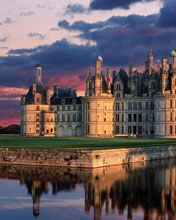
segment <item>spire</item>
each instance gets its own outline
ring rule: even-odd
[[[35,69],[35,83],[42,83],[42,68],[40,64],[36,64]]]

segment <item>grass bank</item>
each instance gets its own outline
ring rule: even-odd
[[[83,138],[85,137],[79,138],[63,138],[35,137],[22,137],[18,136],[0,135],[0,147],[8,148],[34,148],[38,149],[55,148],[62,148],[60,149],[69,148],[73,148],[94,149],[113,149],[124,148],[145,147],[166,146],[172,145],[176,146],[176,139],[169,139],[147,138],[143,138],[135,139],[123,138],[103,139]]]

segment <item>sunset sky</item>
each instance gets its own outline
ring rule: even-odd
[[[161,57],[168,56],[171,50],[176,50],[176,0],[70,0],[0,0],[1,9],[0,18],[0,125],[3,126],[20,122],[20,95],[26,93],[27,89],[32,83],[34,79],[34,67],[36,63],[40,63],[43,68],[43,80],[46,85],[52,87],[54,85],[71,87],[77,89],[79,94],[83,94],[85,86],[85,68],[88,67],[92,68],[98,55],[101,54],[104,60],[104,65],[116,70],[127,67],[129,63],[133,63],[141,71],[143,67],[149,47],[153,49],[156,64],[160,62]]]

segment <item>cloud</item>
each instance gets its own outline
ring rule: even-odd
[[[45,9],[47,7],[45,5],[39,4],[38,3],[37,8],[41,9]]]
[[[8,50],[9,48],[4,46],[0,46],[0,49],[3,50]]]
[[[5,24],[11,24],[13,22],[11,18],[9,17],[7,17],[4,21]]]
[[[47,37],[46,36],[41,34],[42,33],[38,33],[34,32],[35,33],[29,33],[26,35],[30,38],[36,39],[39,40],[43,40]]]
[[[32,11],[28,11],[26,12],[22,12],[18,15],[23,16],[30,16],[34,15],[34,12]]]
[[[4,37],[0,37],[0,43],[5,43],[8,39],[8,37],[6,36]]]
[[[156,0],[92,0],[90,4],[90,9],[95,10],[110,10],[116,8],[129,9],[131,5],[137,3],[141,3],[154,1]]]
[[[164,2],[164,5],[160,12],[160,17],[158,22],[159,26],[164,27],[176,27],[176,1],[174,0],[168,0]]]
[[[67,5],[65,12],[65,14],[77,14],[75,13],[80,14],[84,13],[88,10],[83,6],[85,5],[77,4],[71,4]]]

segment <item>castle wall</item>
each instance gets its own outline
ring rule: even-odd
[[[25,149],[3,148],[0,149],[0,164],[6,164],[27,165],[39,165],[64,167],[89,168],[103,167],[122,164],[127,164],[139,162],[145,162],[151,160],[156,160],[169,158],[176,157],[176,148],[171,146],[167,147],[133,148],[118,149],[106,150],[92,150],[70,149],[63,149],[65,150],[57,149]]]

